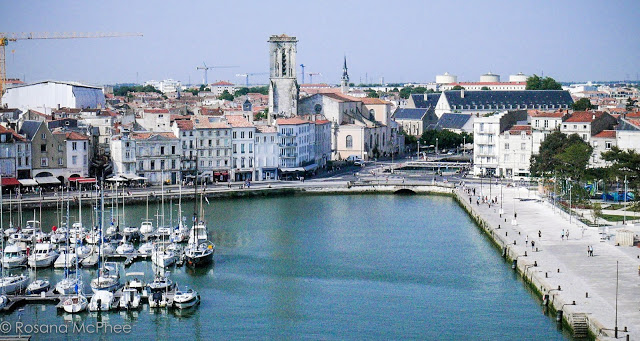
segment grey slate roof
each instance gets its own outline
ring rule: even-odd
[[[462,129],[464,125],[468,122],[471,116],[467,114],[460,114],[446,113],[441,116],[434,128],[439,130],[444,129]]]
[[[40,126],[40,125],[44,122],[40,121],[27,120],[23,122],[19,132],[18,133],[25,136],[28,140],[32,140],[35,135],[37,132]]]
[[[510,109],[510,104],[515,110],[518,105],[525,107],[532,108],[539,105],[554,105],[555,107],[574,104],[574,102],[568,91],[560,90],[533,90],[511,91],[464,91],[464,98],[462,98],[460,90],[444,91],[447,100],[452,109],[476,109],[476,105],[480,110],[482,105],[487,109]]]
[[[440,93],[428,93],[426,94],[412,94],[410,95],[414,103],[416,108],[424,108],[435,107],[441,95]],[[426,99],[425,101],[425,97],[426,95]]]
[[[427,113],[428,109],[424,108],[398,108],[395,112],[393,116],[395,119],[408,120],[421,120],[426,113]]]

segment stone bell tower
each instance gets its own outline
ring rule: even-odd
[[[297,82],[296,67],[297,39],[284,34],[280,35],[272,35],[269,40],[270,66],[269,99],[269,111],[268,120],[270,125],[276,116],[282,116],[289,117],[297,115],[297,109],[299,94],[299,86]]]

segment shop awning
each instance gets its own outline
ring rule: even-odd
[[[49,185],[60,184],[60,181],[55,177],[51,176],[48,176],[44,177],[37,177],[35,178],[36,182],[40,185]]]
[[[214,172],[214,176],[227,175],[228,175],[228,172],[227,171],[223,171],[221,172]]]
[[[82,178],[77,180],[78,183],[94,183],[96,182],[96,178]]]
[[[280,168],[281,172],[302,172],[306,170],[302,167],[291,167],[289,168]]]
[[[115,182],[121,182],[128,181],[127,179],[119,176],[114,176],[114,177],[106,179],[106,181]]]
[[[13,186],[20,185],[20,183],[16,178],[10,177],[3,177],[1,183],[2,186]]]
[[[130,180],[137,180],[135,181],[140,180],[147,180],[147,178],[140,176],[134,176],[136,177]]]
[[[122,174],[121,177],[122,177],[129,180],[136,180],[137,177],[138,179],[138,176],[134,174]]]
[[[303,168],[305,169],[303,170],[308,171],[314,170],[319,166],[315,163],[308,165]]]
[[[39,184],[33,179],[20,179],[19,182],[22,186],[36,186]]]

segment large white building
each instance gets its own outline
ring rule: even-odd
[[[115,174],[128,178],[132,175],[136,175],[140,177],[144,177],[148,183],[158,185],[163,181],[174,184],[179,181],[181,168],[180,163],[181,150],[178,138],[171,132],[162,132],[158,133],[150,132],[131,132],[112,138],[111,143],[111,148]]]
[[[54,132],[54,135],[66,145],[66,178],[83,177],[88,177],[89,173],[89,169],[90,155],[92,155],[88,136],[75,132]]]
[[[315,162],[315,122],[309,121],[294,117],[292,118],[282,118],[277,120],[276,124],[278,131],[280,154],[280,168],[282,172],[290,172],[311,171],[315,170],[318,166]]]
[[[29,84],[19,85],[6,89],[5,93],[2,97],[2,103],[7,105],[11,108],[18,108],[24,111],[30,109],[38,111],[46,114],[50,114],[52,110],[63,107],[70,108],[95,108],[104,107],[105,103],[105,97],[102,88],[71,82],[46,81]]]
[[[181,82],[176,80],[171,79],[167,79],[165,80],[159,81],[151,80],[144,83],[145,86],[150,85],[165,94],[169,93],[178,92],[181,90]]]
[[[256,126],[255,149],[255,180],[274,180],[278,179],[279,153],[278,141],[279,141],[277,128],[273,126],[263,125]]]
[[[500,167],[499,161],[502,149],[505,146],[500,144],[499,137],[501,134],[515,125],[519,122],[526,121],[527,116],[527,112],[523,110],[515,111],[502,111],[494,114],[476,118],[474,122],[474,145],[473,174],[478,175],[499,175]]]
[[[31,143],[24,137],[18,134],[13,130],[0,125],[0,174],[3,178],[3,183],[7,182],[6,178],[10,178],[25,179],[30,178],[31,162]]]
[[[255,153],[254,149],[255,143],[254,136],[256,132],[256,127],[241,115],[227,115],[226,118],[231,127],[232,139],[232,152],[231,160],[232,164],[231,175],[231,179],[238,181],[254,180],[254,163]]]

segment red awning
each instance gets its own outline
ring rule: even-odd
[[[74,182],[76,181],[84,178],[80,177],[70,177],[68,180],[68,181],[73,182]]]
[[[20,183],[16,178],[10,177],[3,177],[1,182],[2,186],[15,186],[20,185]]]
[[[96,182],[96,178],[81,178],[83,179],[78,179],[77,182],[80,183],[94,183]]]

